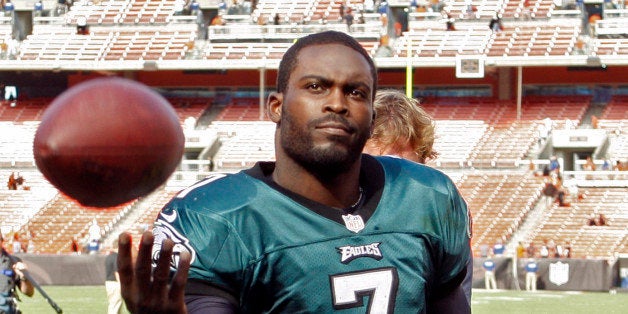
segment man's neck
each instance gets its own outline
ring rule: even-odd
[[[272,175],[273,181],[282,187],[293,192],[309,199],[331,207],[342,208],[346,208],[352,205],[360,195],[359,189],[360,167],[361,160],[359,159],[348,169],[334,176],[327,176],[323,178],[309,171],[286,156],[283,156],[287,158],[277,158],[275,169]]]

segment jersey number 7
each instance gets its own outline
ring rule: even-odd
[[[333,275],[330,276],[330,281],[333,300],[333,306],[337,310],[363,306],[363,300],[365,296],[370,296],[367,313],[393,313],[398,284],[398,275],[395,268],[379,268],[365,271],[352,272]]]

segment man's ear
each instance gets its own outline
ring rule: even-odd
[[[283,100],[283,93],[274,92],[269,95],[267,103],[268,104],[267,109],[267,113],[270,120],[277,123],[281,120],[282,106]]]

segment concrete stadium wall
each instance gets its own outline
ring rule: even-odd
[[[539,266],[537,288],[541,290],[580,291],[608,291],[619,285],[619,270],[616,262],[609,263],[607,260],[595,259],[536,259]],[[33,278],[41,285],[103,285],[105,280],[105,268],[104,263],[106,255],[102,254],[94,255],[51,255],[17,254],[26,263]],[[513,259],[508,257],[497,257],[492,259],[496,264],[495,270],[498,289],[525,290],[525,264],[528,259],[521,259],[517,261],[517,279],[514,278]],[[484,288],[484,271],[482,265],[485,258],[474,258],[474,265],[473,288]],[[562,271],[562,274],[553,273],[554,280],[550,280],[550,272]],[[559,284],[555,283],[556,277],[560,279]]]
[[[601,259],[576,259],[554,258],[546,258],[544,259],[535,259],[538,265],[537,278],[537,289],[542,290],[573,291],[608,291],[618,286],[619,280],[619,272],[616,263]],[[497,257],[492,259],[496,265],[495,272],[498,289],[519,290],[525,290],[525,265],[529,259],[525,258],[517,260],[516,271],[513,267],[514,259],[507,257]],[[485,288],[484,278],[485,272],[482,265],[486,258],[474,258],[473,288]]]
[[[26,254],[15,254],[25,262],[32,277],[41,285],[104,285],[105,279],[105,266],[104,264],[106,255],[103,254],[91,255],[86,254],[77,256],[73,255],[48,255]]]

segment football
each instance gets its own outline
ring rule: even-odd
[[[46,179],[62,192],[87,207],[105,208],[119,205],[150,193],[166,181],[180,163],[184,149],[185,139],[179,118],[168,100],[144,84],[127,79],[115,77],[93,79],[71,87],[55,98],[44,112],[35,134],[33,150],[36,165]]]

